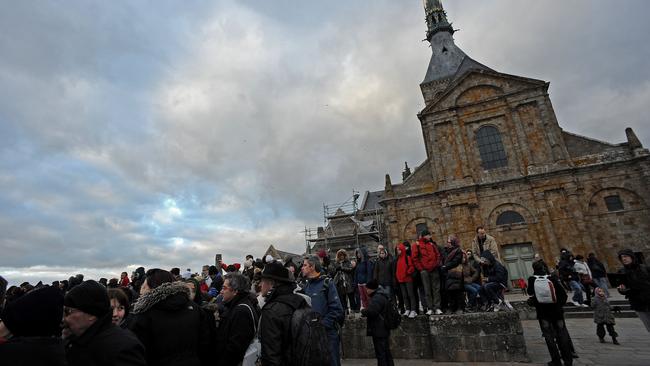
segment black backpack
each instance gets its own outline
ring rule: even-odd
[[[321,315],[313,310],[305,300],[300,307],[294,310],[291,321],[291,337],[292,341],[291,348],[291,366],[330,366],[331,364],[329,344],[327,332],[321,321]]]
[[[387,302],[386,307],[383,318],[384,318],[384,323],[387,328],[391,330],[398,328],[401,323],[401,317],[397,307],[396,303],[389,298],[387,296]]]

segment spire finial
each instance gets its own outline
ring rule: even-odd
[[[427,25],[428,29],[426,35],[426,39],[430,41],[434,34],[441,31],[446,31],[451,34],[455,33],[452,26],[447,19],[446,13],[444,9],[440,0],[423,0],[424,4],[426,20]]]
[[[402,173],[403,182],[405,180],[411,175],[411,171],[406,161],[405,163],[405,167],[403,172]]]

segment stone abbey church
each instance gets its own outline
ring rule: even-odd
[[[554,264],[562,246],[584,256],[593,251],[612,271],[618,267],[616,252],[629,246],[650,260],[650,153],[644,149],[632,130],[626,128],[627,142],[612,144],[564,131],[558,123],[548,92],[549,82],[498,72],[472,59],[454,44],[453,31],[439,0],[426,0],[427,40],[431,43],[432,55],[421,89],[426,105],[419,115],[427,157],[412,173],[407,167],[399,184],[393,182],[387,174],[384,192],[373,192],[380,194],[389,246],[393,247],[402,240],[412,240],[426,227],[440,245],[448,234],[457,234],[466,249],[470,246],[476,227],[482,224],[497,240],[512,279],[532,273],[531,262],[535,253],[539,253],[548,264]]]

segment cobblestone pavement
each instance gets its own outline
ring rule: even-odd
[[[617,320],[616,330],[619,334],[620,346],[612,345],[610,336],[606,336],[607,343],[600,344],[595,333],[595,325],[592,319],[567,319],[567,325],[577,352],[580,358],[574,360],[574,365],[579,366],[585,365],[646,366],[650,365],[650,335],[638,318],[623,318]],[[533,320],[522,321],[528,354],[531,362],[525,365],[546,365],[550,358],[537,321]],[[428,360],[396,360],[394,364],[402,366],[445,365],[451,366],[470,365],[524,365],[520,363],[434,363]],[[376,360],[343,360],[343,365],[376,366]]]

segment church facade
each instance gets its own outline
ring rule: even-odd
[[[382,202],[389,245],[393,247],[403,240],[414,240],[422,229],[428,229],[439,244],[445,243],[447,235],[457,234],[464,248],[469,248],[477,226],[483,226],[499,243],[502,256],[512,279],[530,274],[533,255],[538,252],[548,264],[554,264],[561,248],[567,248],[578,254],[594,253],[612,270],[618,267],[616,251],[630,247],[650,260],[650,154],[641,144],[631,129],[626,129],[627,142],[613,144],[566,132],[558,124],[548,92],[549,82],[498,72],[470,58],[454,43],[453,30],[439,0],[426,0],[425,10],[432,55],[421,89],[426,104],[419,115],[427,157],[412,173],[407,169],[401,183],[394,184],[387,174]]]

